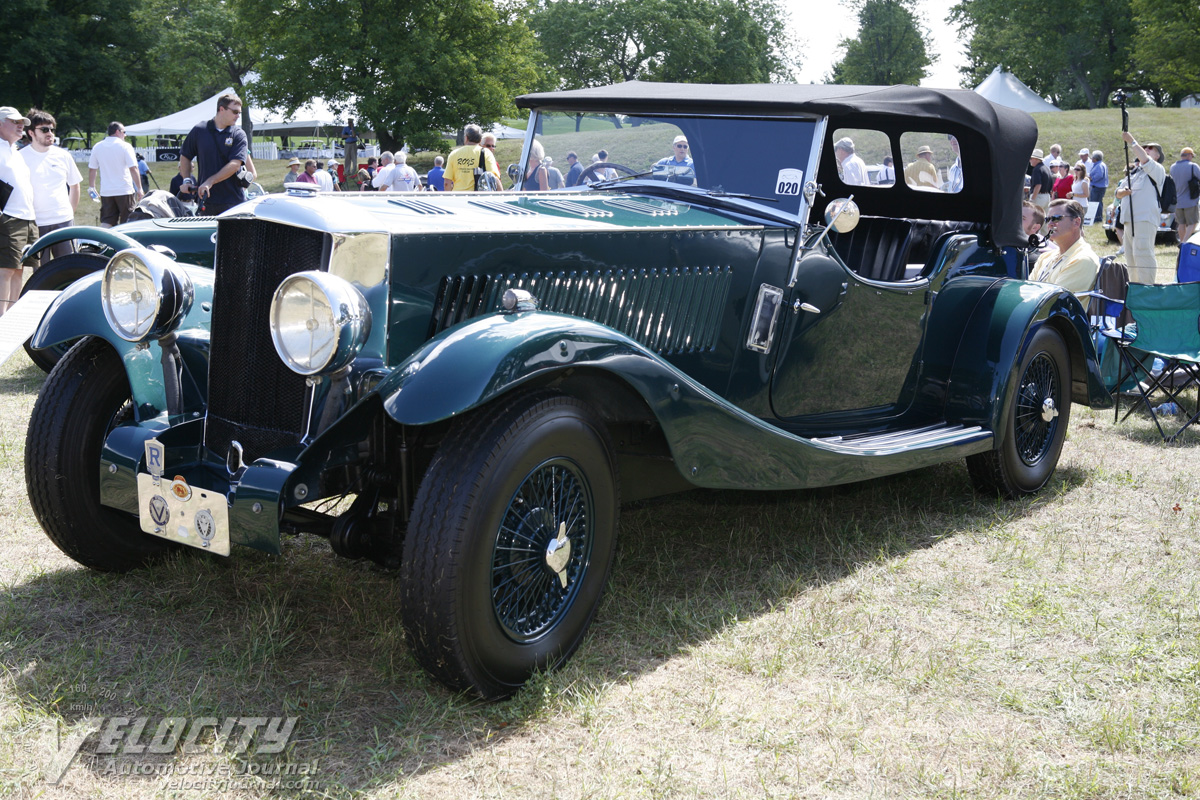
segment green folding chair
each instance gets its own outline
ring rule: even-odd
[[[1123,420],[1139,407],[1146,406],[1165,442],[1172,442],[1186,429],[1200,419],[1200,402],[1188,404],[1183,392],[1191,385],[1200,385],[1200,282],[1162,285],[1129,284],[1125,306],[1135,322],[1126,327],[1126,336],[1114,339],[1121,358],[1121,375],[1114,396],[1118,421]],[[1162,418],[1167,415],[1155,411],[1155,400],[1161,403],[1176,403],[1186,421],[1170,435],[1163,427]],[[1138,399],[1120,418],[1120,388],[1122,384],[1131,385]],[[1165,363],[1160,371],[1150,367],[1156,357]]]

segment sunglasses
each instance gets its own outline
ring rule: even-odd
[[[56,128],[52,126],[39,126],[35,129],[43,133],[48,133],[55,132]]]
[[[1078,219],[1073,215],[1068,214],[1066,215],[1060,215],[1050,216],[1046,217],[1046,221],[1051,222],[1055,222],[1060,221],[1064,219]]]
[[[674,144],[675,148],[680,149],[688,149],[688,145],[686,144]]]
[[[495,144],[484,144],[483,147],[494,150],[496,146]]]

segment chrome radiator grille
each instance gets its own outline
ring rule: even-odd
[[[685,267],[664,269],[587,270],[498,275],[462,275],[443,278],[436,294],[429,332],[430,336],[468,319],[498,310],[503,292],[509,288],[526,289],[539,299],[540,309],[579,316],[614,328],[652,350],[664,354],[708,350],[715,346],[733,275],[731,267]]]
[[[205,430],[205,446],[223,457],[234,439],[242,444],[247,463],[277,448],[298,443],[304,432],[305,379],[288,369],[275,352],[269,329],[269,311],[274,290],[284,278],[299,271],[324,269],[329,243],[325,233],[258,220],[232,219],[219,222],[213,299],[209,385],[209,402]]]

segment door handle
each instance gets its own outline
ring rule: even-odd
[[[797,300],[793,306],[793,311],[798,314],[801,310],[811,313],[817,314],[821,313],[821,310],[815,306],[809,303]]]

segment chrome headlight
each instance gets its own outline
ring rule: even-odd
[[[149,338],[159,338],[174,330],[191,309],[194,298],[194,288],[190,277],[166,255],[148,249],[130,248],[116,254],[107,265],[102,282],[103,309],[107,320],[117,335],[130,342],[139,342]]]
[[[273,343],[280,357],[290,369],[302,375],[311,375],[338,370],[350,363],[362,348],[370,331],[370,312],[365,297],[348,281],[323,272],[305,271],[293,275],[284,280],[276,290],[271,307],[270,326]]]

